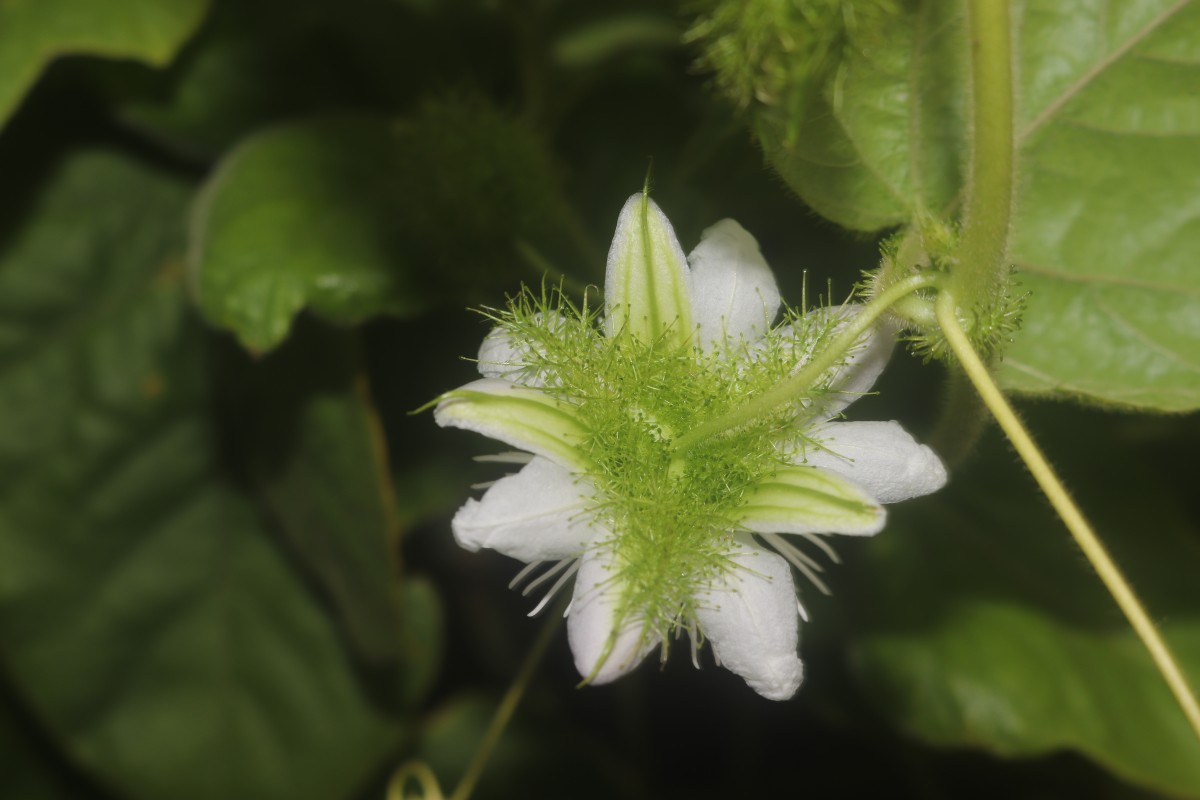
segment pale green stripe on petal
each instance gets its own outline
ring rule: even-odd
[[[748,530],[760,533],[835,533],[869,535],[883,529],[887,513],[866,491],[853,482],[826,470],[813,467],[792,466],[781,468],[773,475],[748,490],[738,514],[738,521]]]
[[[578,448],[587,435],[587,430],[577,417],[574,407],[538,390],[519,386],[505,380],[488,378],[475,381],[444,395],[435,408],[434,417],[438,425],[462,428],[477,432],[524,450],[543,456],[573,471],[585,470],[588,462]]]
[[[632,196],[621,211],[608,257],[605,288],[607,333],[611,336],[624,331],[646,342],[661,342],[668,346],[683,345],[691,339],[693,330],[687,261],[668,219],[658,206],[644,192]]]

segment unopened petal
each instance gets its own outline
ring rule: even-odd
[[[821,447],[809,447],[804,453],[795,455],[796,462],[842,474],[864,488],[880,503],[892,503],[932,493],[946,484],[947,473],[939,458],[930,448],[917,442],[895,421],[869,422],[833,422],[814,430],[811,434]]]
[[[571,558],[581,555],[596,532],[587,511],[592,489],[565,469],[542,457],[535,457],[517,473],[501,479],[491,486],[480,500],[470,500],[457,512],[451,524],[458,544],[471,551],[488,548],[527,562]]]
[[[583,470],[588,464],[577,447],[588,434],[572,407],[539,390],[519,386],[502,379],[484,378],[465,385],[445,395],[435,408],[434,417],[437,424],[471,430],[550,459],[571,469]]]
[[[601,548],[587,552],[582,559],[577,575],[568,623],[568,638],[576,666],[581,676],[593,684],[609,683],[634,669],[661,641],[645,629],[643,620],[636,616],[622,620],[618,630],[616,615],[621,596],[622,585],[613,566],[611,550]]]
[[[883,529],[887,513],[864,488],[839,474],[812,466],[783,466],[747,490],[742,504],[737,513],[737,521],[748,530],[758,533],[834,533],[858,535],[871,535]]]
[[[672,345],[684,344],[692,336],[692,312],[688,292],[688,268],[686,259],[668,219],[658,206],[644,192],[631,196],[620,213],[614,238],[608,254],[605,285],[606,329],[610,336],[625,331],[647,343],[662,342]]]
[[[774,275],[761,254],[757,241],[739,223],[726,218],[705,230],[699,244],[688,257],[690,268],[690,293],[695,324],[698,328],[700,345],[707,347],[725,341],[727,337],[741,337],[752,340],[765,334],[777,314],[780,303],[780,295]]]
[[[748,541],[740,541],[731,555],[732,568],[696,597],[698,621],[722,666],[742,677],[751,688],[768,699],[785,700],[793,696],[803,680],[803,666],[797,654],[799,619],[796,596],[790,566],[782,557],[758,547]]]

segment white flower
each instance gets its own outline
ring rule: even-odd
[[[772,328],[781,303],[776,283],[752,236],[730,219],[712,226],[686,260],[665,215],[643,193],[630,198],[621,213],[608,261],[603,314],[525,295],[503,314],[480,350],[479,368],[484,377],[440,398],[434,415],[439,425],[470,429],[520,448],[521,471],[498,480],[479,500],[468,500],[452,521],[455,537],[467,550],[489,548],[529,563],[520,580],[541,564],[552,565],[534,584],[552,583],[547,599],[574,577],[567,635],[578,670],[591,684],[607,683],[631,670],[649,653],[685,631],[693,646],[709,640],[717,660],[766,698],[786,699],[795,693],[804,675],[797,651],[801,607],[793,580],[793,566],[821,586],[817,564],[784,537],[799,536],[827,549],[819,534],[872,535],[884,527],[886,504],[936,491],[947,479],[939,459],[894,422],[831,421],[875,382],[893,348],[890,332],[869,332],[813,386],[795,401],[682,452],[674,443],[680,434],[731,410],[792,374],[857,312],[854,306],[790,316]]]

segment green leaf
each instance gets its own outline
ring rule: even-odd
[[[1023,326],[1008,352],[999,378],[1008,389],[1167,412],[1200,408],[1200,272],[1193,267],[1200,244],[1200,183],[1193,165],[1200,162],[1200,7],[1185,0],[1081,0],[1071,3],[1015,4],[1018,187],[1010,253],[1023,287],[1031,291]],[[929,0],[908,5],[864,4],[876,14],[857,26],[838,18],[822,22],[828,31],[803,33],[804,18],[772,16],[718,30],[745,40],[740,56],[709,56],[729,85],[744,71],[756,98],[751,116],[771,163],[798,194],[822,215],[855,230],[873,230],[958,213],[967,147],[967,52],[960,3]],[[815,36],[833,37],[824,58],[781,72],[770,42],[804,41]]]
[[[344,796],[358,786],[397,739],[399,724],[376,709],[360,684],[337,628],[274,540],[230,469],[227,430],[213,423],[206,338],[188,312],[179,260],[188,187],[112,153],[85,151],[60,162],[47,189],[34,198],[28,222],[0,250],[0,453],[0,472],[10,477],[0,487],[0,627],[4,667],[37,718],[75,761],[126,796],[141,798],[257,797],[293,800]]]
[[[1103,3],[1097,0],[1072,8],[1049,5],[1027,7],[1021,37],[1022,104],[1016,139],[1026,178],[1017,206],[1012,253],[1025,287],[1032,291],[1023,329],[1006,355],[1000,378],[1008,388],[1041,394],[1069,395],[1112,404],[1169,411],[1200,409],[1200,271],[1194,267],[1200,247],[1200,179],[1194,167],[1200,160],[1200,5],[1184,2]]]
[[[248,462],[255,486],[288,542],[331,602],[364,664],[377,668],[394,667],[403,660],[400,610],[396,602],[398,557],[397,526],[381,433],[361,370],[353,337],[309,325],[267,358],[253,364],[242,352],[231,352],[226,399],[238,460]]]
[[[88,0],[0,0],[0,127],[7,120],[44,67],[57,57],[76,54],[139,60],[158,66],[164,65],[199,24],[208,6],[207,0],[108,0],[100,4]]]
[[[70,768],[14,697],[8,686],[0,687],[0,752],[4,753],[4,768],[0,773],[0,796],[25,800],[105,800],[105,796],[96,788],[90,785]]]
[[[415,705],[426,696],[437,678],[444,647],[443,625],[444,619],[441,601],[433,583],[426,579],[417,577],[406,580],[403,585],[400,603],[404,613],[400,636],[403,645],[402,654],[405,668],[401,673],[400,697],[408,704]]]
[[[1124,779],[1176,796],[1200,797],[1200,764],[1195,737],[1147,653],[1032,483],[1003,453],[1004,446],[994,434],[974,467],[959,474],[946,493],[899,512],[890,528],[872,542],[859,581],[856,616],[860,627],[852,655],[861,679],[881,711],[898,725],[935,745],[983,747],[1002,756],[1027,756],[1068,748],[1084,753]],[[1180,488],[1188,483],[1169,479],[1179,465],[1164,463],[1160,453],[1129,448],[1138,421],[1055,408],[1033,418],[1034,430],[1052,432],[1045,446],[1058,459],[1066,481],[1080,484],[1080,501],[1161,627],[1194,687],[1200,678],[1200,587],[1195,580],[1199,535],[1195,516],[1180,504]]]
[[[751,119],[769,161],[791,188],[819,213],[848,228],[869,231],[904,223],[926,212],[940,213],[959,193],[965,138],[963,87],[967,53],[962,37],[961,4],[947,0],[927,0],[917,3],[867,2],[855,5],[855,13],[844,13],[837,3],[785,4],[756,0],[750,3],[724,3],[693,32],[707,41],[709,62],[718,69],[718,81],[752,110]]]
[[[194,288],[203,313],[215,324],[233,330],[250,350],[267,351],[284,340],[294,316],[306,305],[332,320],[349,323],[382,313],[405,315],[422,306],[399,252],[390,218],[396,211],[400,187],[378,177],[389,172],[398,143],[395,131],[382,120],[361,117],[328,119],[272,129],[245,142],[224,161],[198,200],[190,259]]]
[[[269,130],[246,141],[223,162],[196,206],[190,261],[194,289],[202,310],[211,323],[232,330],[251,351],[267,351],[284,340],[299,309],[308,307],[326,319],[349,325],[383,313],[404,317],[424,310],[442,297],[461,299],[497,282],[510,286],[518,241],[552,245],[564,238],[563,204],[543,148],[521,124],[478,102],[447,101],[428,104],[412,119],[394,121],[366,116],[316,119]]]

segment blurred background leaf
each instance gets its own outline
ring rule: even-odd
[[[1049,507],[1035,495],[1032,481],[1015,463],[1005,467],[1005,447],[994,429],[973,466],[956,475],[950,489],[901,512],[867,552],[856,581],[859,630],[853,652],[855,667],[880,710],[901,727],[937,745],[982,747],[1005,756],[1026,756],[1068,747],[1085,753],[1127,779],[1173,796],[1200,797],[1200,757],[1186,721],[1147,653]],[[1193,684],[1200,678],[1200,586],[1195,579],[1200,537],[1195,510],[1179,500],[1189,481],[1162,460],[1137,419],[1045,407],[1030,418],[1116,557],[1140,592]]]
[[[33,220],[0,251],[0,290],[6,323],[0,360],[0,413],[8,422],[0,439],[0,465],[10,478],[0,490],[0,624],[5,666],[52,737],[100,781],[131,797],[330,797],[354,789],[398,739],[401,723],[374,708],[343,648],[339,632],[267,530],[261,515],[224,465],[223,428],[213,423],[206,367],[208,349],[185,304],[180,260],[187,185],[111,151],[82,151],[59,161],[50,182],[29,202]]]
[[[158,66],[166,64],[201,21],[208,6],[207,0],[113,0],[100,4],[82,0],[6,0],[0,4],[0,128],[6,121],[45,66],[55,58],[70,55],[86,55],[140,60]]]
[[[225,159],[199,198],[193,230],[191,269],[200,305],[211,322],[233,330],[250,350],[260,352],[277,346],[285,337],[296,313],[305,305],[332,321],[353,324],[383,313],[407,317],[441,302],[451,293],[458,299],[485,296],[482,287],[495,286],[503,266],[517,261],[517,242],[543,249],[570,229],[552,167],[532,134],[517,122],[479,102],[452,100],[426,104],[415,118],[397,121],[365,117],[328,118],[271,130],[246,142]],[[535,280],[541,271],[532,263],[527,276]]]

